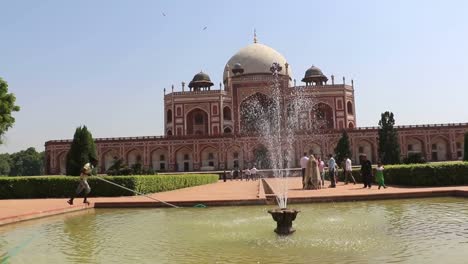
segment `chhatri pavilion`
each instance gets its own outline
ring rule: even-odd
[[[117,159],[121,159],[130,166],[139,163],[145,168],[151,168],[157,171],[181,171],[230,170],[237,167],[242,169],[256,164],[258,169],[262,167],[257,154],[265,148],[258,136],[251,132],[243,114],[249,102],[253,100],[264,102],[271,100],[272,82],[278,83],[281,90],[282,104],[289,105],[300,90],[302,97],[309,97],[313,103],[307,111],[303,111],[296,117],[300,130],[294,138],[294,155],[291,159],[294,166],[299,166],[299,161],[304,152],[324,157],[335,152],[333,151],[345,128],[350,139],[353,163],[357,163],[360,156],[365,154],[373,162],[377,162],[377,127],[359,127],[355,109],[354,84],[352,80],[347,84],[344,77],[337,81],[334,76],[326,76],[322,70],[314,66],[304,70],[303,84],[299,86],[293,78],[292,69],[285,57],[272,48],[257,42],[255,38],[253,43],[241,49],[228,60],[222,74],[223,83],[216,90],[209,75],[203,72],[197,73],[187,86],[184,82],[178,90],[173,85],[170,92],[164,94],[164,136],[154,136],[103,138],[95,138],[99,162],[100,173],[104,173]],[[428,161],[459,160],[463,155],[463,135],[468,129],[468,122],[455,124],[437,124],[396,126],[398,132],[402,158],[417,152]],[[45,143],[47,174],[65,174],[65,158],[72,140],[52,140]],[[270,68],[275,61],[281,68],[275,80]],[[320,124],[318,128],[314,125],[318,119]]]

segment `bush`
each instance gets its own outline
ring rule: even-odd
[[[426,161],[424,157],[423,157],[421,153],[409,153],[407,157],[403,159],[403,163],[408,164],[415,164],[426,163]]]
[[[468,162],[446,162],[444,163],[410,164],[406,165],[386,165],[384,171],[385,183],[406,186],[439,186],[462,185],[468,185]],[[352,172],[357,182],[362,182],[362,178],[360,174],[360,169],[356,168]],[[340,169],[339,179],[340,177],[341,182],[344,178]]]
[[[0,177],[0,199],[37,198],[62,198],[69,197],[75,190],[79,181],[79,177],[55,176],[31,176],[27,177]],[[105,179],[139,192],[144,193],[151,193],[167,191],[194,186],[218,182],[218,175],[210,174],[183,174],[181,175],[173,175],[125,176],[108,176],[102,177]],[[90,177],[88,181],[92,189],[90,196],[104,196],[108,197],[119,196],[127,196],[134,195],[134,193],[102,181],[95,177]]]
[[[468,162],[449,162],[445,163],[419,164],[386,166],[384,173],[386,182],[393,184],[411,186],[439,186],[460,185],[464,185],[468,184]]]

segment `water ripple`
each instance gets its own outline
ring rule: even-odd
[[[466,248],[468,241],[468,217],[467,200],[455,198],[432,198],[427,199],[395,200],[372,202],[338,203],[333,205],[321,204],[299,205],[295,208],[302,210],[294,223],[297,233],[286,237],[278,236],[272,231],[275,225],[267,211],[268,207],[234,207],[195,209],[133,209],[111,210],[104,209],[89,213],[56,217],[0,228],[0,254],[11,251],[34,233],[37,237],[25,248],[11,259],[11,263],[52,263],[264,263],[434,263],[463,263],[468,256]]]

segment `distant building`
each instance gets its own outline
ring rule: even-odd
[[[285,107],[293,99],[298,90],[306,97],[311,97],[315,103],[308,111],[301,112],[297,121],[301,129],[295,138],[293,163],[297,166],[304,152],[324,156],[333,152],[343,129],[347,130],[350,138],[354,164],[358,162],[359,156],[364,154],[375,163],[377,159],[377,127],[358,127],[355,108],[354,88],[353,81],[347,85],[344,78],[337,83],[333,75],[329,78],[318,68],[313,66],[307,69],[302,81],[306,84],[298,87],[292,77],[292,69],[283,56],[271,47],[255,42],[241,49],[229,59],[223,72],[223,84],[219,83],[219,89],[214,89],[210,77],[205,73],[201,72],[195,75],[187,88],[183,82],[181,91],[172,91],[164,96],[164,136],[108,138],[97,138],[96,141],[101,173],[105,172],[113,163],[115,159],[122,159],[129,165],[140,163],[147,168],[152,168],[157,171],[188,171],[232,169],[237,166],[242,169],[255,163],[260,170],[262,166],[259,156],[265,155],[265,148],[254,134],[249,131],[249,125],[243,117],[243,110],[249,101],[256,100],[268,107],[271,95],[273,77],[270,68],[273,62],[278,62],[282,67],[278,78]],[[402,158],[411,153],[420,153],[427,161],[459,160],[463,155],[463,135],[468,129],[468,123],[456,124],[398,126]],[[47,164],[46,174],[65,174],[65,157],[72,140],[53,140],[45,143]],[[311,136],[313,121],[321,120],[320,135]]]

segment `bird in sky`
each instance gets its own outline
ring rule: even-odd
[[[206,26],[202,29],[205,30],[207,29],[207,26]]]
[[[167,16],[166,15],[163,11],[162,14],[163,16]]]

